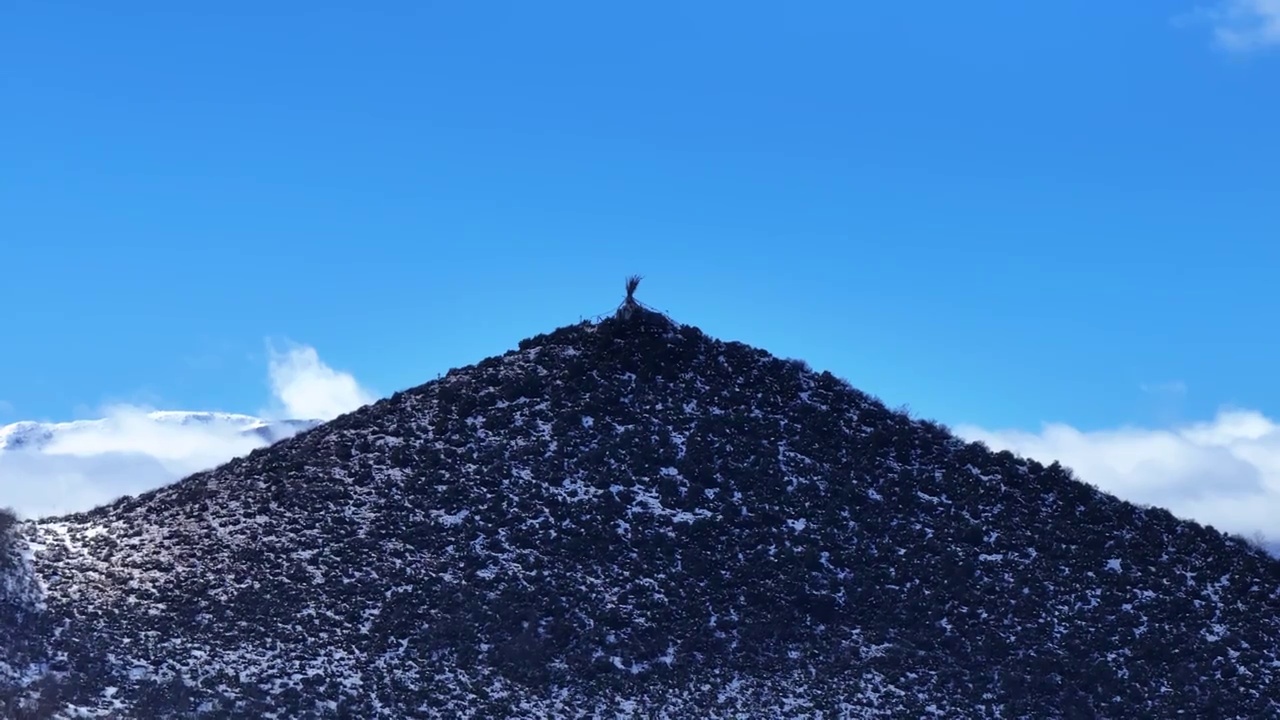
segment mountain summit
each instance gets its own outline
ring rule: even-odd
[[[117,717],[446,718],[621,717],[1269,718],[1280,716],[1280,563],[1243,542],[1160,510],[1124,503],[1072,478],[1068,471],[963,442],[938,425],[910,418],[830,375],[738,343],[720,341],[635,303],[630,295],[616,315],[524,340],[518,349],[465,368],[173,485],[84,513],[16,525],[0,551],[0,640],[7,717],[107,714]]]

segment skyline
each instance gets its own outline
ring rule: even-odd
[[[1253,410],[1223,410],[1209,420],[1157,428],[1127,427],[1087,432],[1059,423],[1046,423],[1037,430],[991,429],[969,424],[954,425],[951,431],[966,441],[982,441],[994,450],[1007,449],[1047,464],[1058,460],[1072,469],[1077,478],[1129,502],[1164,507],[1176,514],[1265,544],[1273,554],[1280,552],[1280,424]],[[117,405],[103,408],[103,420],[57,434],[48,445],[37,450],[5,451],[5,435],[14,425],[0,427],[0,506],[10,506],[27,516],[83,511],[126,494],[138,494],[216,465],[269,443],[241,432],[242,423],[200,423],[175,425],[148,420],[152,407]],[[328,420],[382,397],[349,373],[326,365],[313,347],[295,344],[282,351],[272,349],[267,369],[271,398],[257,414],[269,422],[294,419]]]

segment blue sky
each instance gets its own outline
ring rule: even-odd
[[[0,421],[74,418],[110,402],[254,412],[267,402],[266,339],[301,341],[378,393],[388,393],[513,346],[520,338],[613,308],[626,273],[645,273],[642,299],[714,334],[805,358],[886,399],[947,422],[1030,429],[1052,420],[1086,430],[1209,418],[1223,405],[1280,413],[1277,271],[1280,267],[1280,94],[1280,36],[1266,29],[1265,5],[1181,2],[799,3],[469,3],[99,3],[19,0],[0,27],[6,161],[0,165],[0,295],[7,312],[0,335]]]

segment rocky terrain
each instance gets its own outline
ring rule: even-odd
[[[1121,501],[1074,479],[1070,472],[961,441],[942,427],[893,410],[834,376],[738,343],[723,342],[630,303],[616,316],[527,339],[515,351],[482,361],[170,486],[87,512],[0,529],[0,685],[5,717],[428,718],[1271,718],[1280,717],[1280,561],[1216,530]]]

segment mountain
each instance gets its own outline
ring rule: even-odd
[[[83,513],[15,524],[0,551],[0,665],[8,717],[98,716],[258,718],[737,718],[742,717],[875,718],[1272,718],[1280,716],[1280,563],[1240,540],[1157,509],[1125,503],[1074,479],[1069,471],[961,441],[941,426],[897,412],[838,378],[739,343],[723,342],[629,302],[616,316],[535,336],[504,356],[487,359],[161,489]]]
[[[137,421],[160,428],[188,428],[197,427],[215,432],[253,436],[267,443],[272,443],[320,424],[319,420],[268,420],[248,415],[211,412],[158,411],[128,417],[129,422]],[[104,418],[100,419],[53,423],[25,421],[0,426],[0,452],[25,450],[42,451],[63,441],[74,440],[77,436],[98,435],[121,430],[122,418]]]

